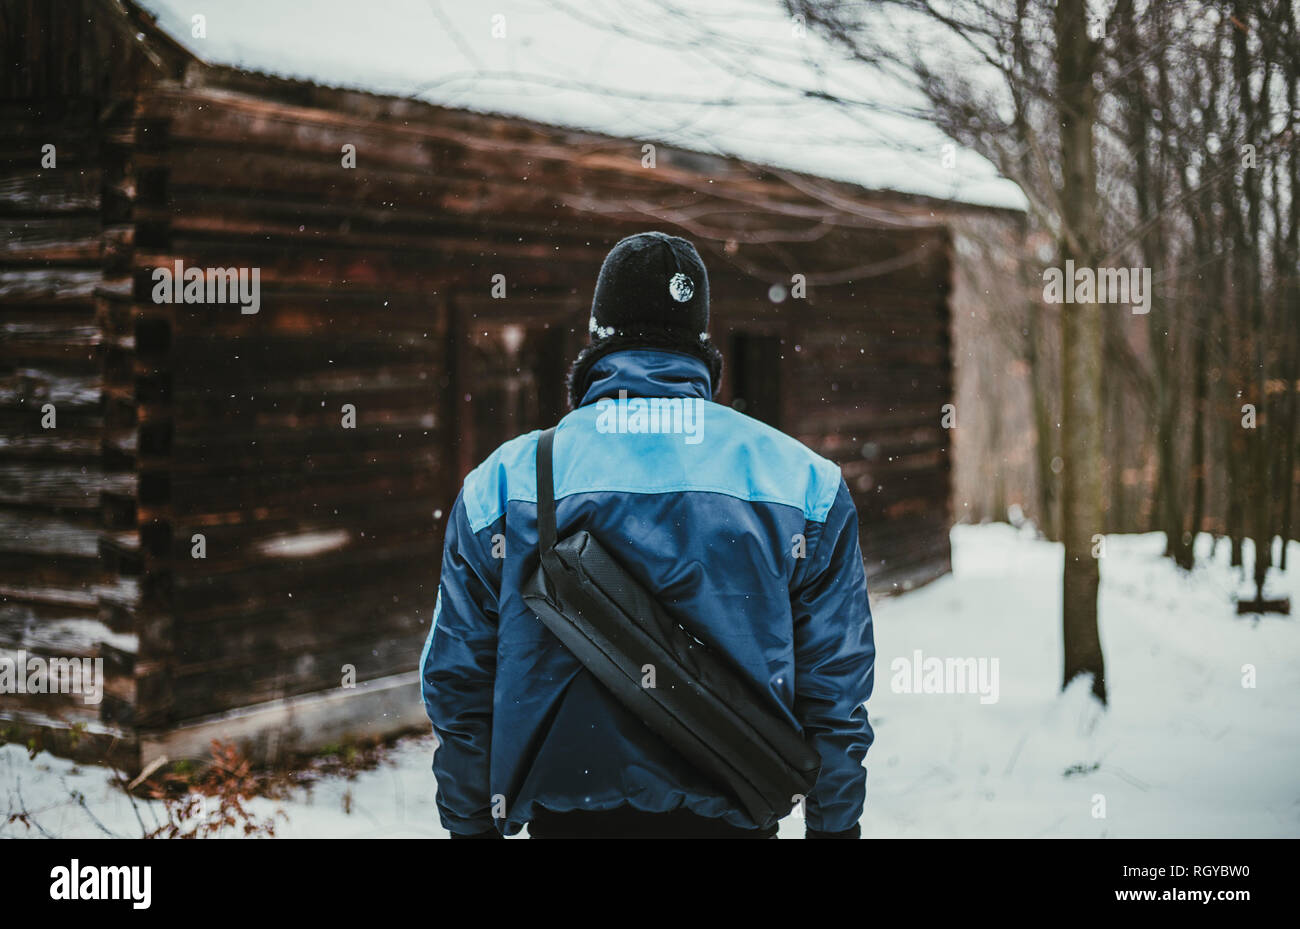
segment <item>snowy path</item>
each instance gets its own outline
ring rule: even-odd
[[[1161,555],[1161,536],[1111,536],[1102,568],[1102,634],[1112,706],[1096,715],[1083,687],[1058,694],[1060,550],[1003,525],[954,529],[954,574],[916,592],[880,604],[876,612],[878,650],[876,693],[869,705],[878,736],[868,760],[868,803],[863,825],[867,837],[919,836],[1300,836],[1300,620],[1287,618],[1248,619],[1235,617],[1230,596],[1239,588],[1222,546],[1216,561],[1184,577]],[[294,837],[443,836],[434,808],[428,737],[401,741],[385,765],[349,780],[328,778],[283,805],[257,800],[253,810],[264,816],[280,805],[289,816],[277,832]],[[24,806],[46,832],[59,836],[140,835],[135,813],[105,773],[41,754],[32,762],[19,746],[0,747],[0,813]],[[998,700],[983,704],[977,694],[895,693],[894,659],[912,659],[919,648],[924,658],[998,658]],[[1291,578],[1277,577],[1269,593],[1289,595],[1300,606],[1300,551],[1293,545]],[[802,825],[792,817],[782,824],[782,837],[801,836]],[[0,822],[0,836],[29,835],[24,826]],[[1256,687],[1243,687],[1243,665],[1256,668]],[[94,820],[70,794],[81,791]]]

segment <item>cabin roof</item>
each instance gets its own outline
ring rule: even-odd
[[[450,109],[522,119],[537,124],[652,142],[676,150],[679,163],[691,153],[732,158],[949,206],[1024,211],[1024,194],[978,155],[958,148],[956,170],[944,169],[941,154],[948,139],[921,120],[888,110],[889,88],[869,83],[867,90],[881,100],[881,110],[849,116],[831,104],[773,89],[757,78],[727,73],[689,44],[654,43],[637,19],[628,24],[628,34],[613,34],[562,0],[503,0],[487,7],[404,0],[358,4],[345,0],[319,0],[308,7],[269,4],[262,0],[229,0],[204,10],[206,36],[192,35],[192,6],[180,0],[128,0],[154,20],[153,39],[177,44],[215,73],[233,70],[297,83],[421,101]],[[741,3],[753,42],[769,42],[786,21],[761,18],[748,0],[702,0],[701,10],[721,15]],[[505,16],[506,39],[492,38],[492,14]],[[791,81],[816,80],[810,70],[791,72]],[[540,75],[539,82],[523,83],[506,75]],[[705,97],[734,101],[728,106],[700,104]]]

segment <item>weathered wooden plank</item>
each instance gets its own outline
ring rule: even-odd
[[[393,550],[401,561],[401,546],[418,545],[433,532],[436,501],[431,496],[383,495],[369,498],[362,486],[355,501],[342,501],[327,507],[312,494],[289,500],[279,509],[270,500],[255,513],[231,509],[218,513],[210,510],[176,514],[174,522],[177,532],[173,554],[180,584],[185,584],[184,573],[211,576],[237,568],[254,566],[279,567],[286,571],[303,569],[315,560],[327,559],[332,563],[345,563],[355,555],[362,557],[382,549]],[[206,559],[191,560],[191,534],[201,530],[206,540]]]
[[[203,666],[178,670],[173,679],[172,712],[177,719],[229,710],[236,707],[319,691],[341,684],[344,664],[355,665],[361,679],[374,679],[413,670],[418,662],[420,638],[417,626],[409,636],[375,642],[370,636],[361,636],[352,642],[302,654],[264,659],[254,664],[231,668]]]
[[[411,544],[403,546],[368,546],[355,549],[345,558],[317,558],[307,562],[281,564],[268,560],[233,571],[221,573],[178,562],[174,586],[174,598],[178,617],[188,625],[219,623],[230,616],[288,609],[292,599],[296,608],[328,610],[355,597],[358,590],[423,582],[427,588],[426,600],[436,595],[436,579],[429,570],[440,552],[439,534],[433,529]]]
[[[139,644],[134,634],[116,632],[94,615],[81,614],[64,610],[54,611],[33,604],[0,602],[0,648],[14,650],[24,649],[41,654],[87,657],[99,656],[105,644],[123,654],[133,654]]]
[[[0,172],[0,216],[45,216],[51,214],[84,214],[89,217],[97,214],[101,204],[102,172],[97,166],[61,172],[39,172],[28,169],[17,171],[9,168]]]
[[[346,744],[349,740],[382,737],[425,727],[427,719],[418,701],[409,699],[418,683],[418,673],[413,671],[358,683],[354,690],[332,686],[321,691],[249,706],[195,720],[182,722],[165,731],[147,732],[142,737],[141,764],[147,764],[159,757],[200,761],[209,758],[211,740],[234,741],[247,756],[259,762],[278,762],[294,752],[308,752],[324,744]]]
[[[97,558],[99,549],[99,529],[65,517],[44,514],[0,510],[0,552],[23,553],[50,557]]]
[[[79,561],[67,555],[59,559],[49,559],[44,552],[32,553],[25,549],[19,552],[6,554],[6,564],[0,571],[0,597],[18,602],[79,609],[103,608],[132,611],[140,601],[140,583],[138,578],[112,576],[100,569],[99,562]]]
[[[189,304],[173,308],[152,303],[137,305],[136,312],[144,316],[165,315],[179,333],[203,333],[213,339],[232,339],[254,334],[263,338],[315,338],[323,331],[338,339],[363,337],[373,342],[403,344],[414,335],[433,344],[440,358],[445,349],[446,319],[438,310],[436,295],[429,293],[391,293],[387,294],[353,293],[342,289],[308,292],[269,288],[257,317],[232,313],[227,305]],[[521,301],[517,300],[512,303],[519,310]]]
[[[8,263],[33,262],[61,264],[92,263],[101,260],[103,256],[100,222],[96,215],[76,215],[68,217],[48,217],[0,218],[0,261]]]
[[[0,422],[0,461],[22,460],[91,462],[99,460],[103,454],[102,435],[99,428],[78,434],[68,434],[59,430],[23,433],[10,432],[8,426]]]
[[[134,496],[137,485],[137,475],[132,472],[107,472],[99,468],[82,465],[55,465],[45,462],[24,462],[20,463],[0,463],[0,506],[17,506],[59,510],[98,510],[100,506],[100,494],[105,492]]]
[[[56,417],[60,418],[64,412],[98,410],[101,402],[102,386],[98,375],[74,373],[25,366],[6,371],[0,368],[0,410],[7,409],[22,410],[31,416],[30,432],[40,431],[41,405],[52,402],[56,408]]]
[[[405,595],[410,583],[399,586],[383,603],[315,604],[260,611],[253,614],[231,614],[222,619],[216,628],[209,624],[177,624],[174,634],[175,666],[185,672],[197,672],[206,668],[241,667],[274,656],[294,656],[340,644],[344,648],[355,645],[360,634],[364,645],[377,640],[394,638],[408,641],[427,625],[432,616],[433,606],[422,593],[420,600]],[[409,604],[407,611],[396,611],[398,602]]]
[[[17,303],[46,303],[50,304],[89,303],[95,291],[103,282],[102,271],[70,268],[64,269],[35,268],[26,270],[0,270],[0,302]]]
[[[98,363],[97,349],[102,339],[100,328],[96,324],[58,327],[56,322],[16,322],[0,321],[0,364],[11,363],[26,365],[53,363],[79,365],[87,369]]]

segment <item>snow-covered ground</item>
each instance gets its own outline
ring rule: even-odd
[[[1300,631],[1294,618],[1237,618],[1232,597],[1247,588],[1228,565],[1227,544],[1221,545],[1214,561],[1185,576],[1162,556],[1163,535],[1109,536],[1102,566],[1100,621],[1110,703],[1105,714],[1096,714],[1085,684],[1059,695],[1061,549],[1000,525],[954,529],[954,576],[882,606],[877,619],[877,690],[869,706],[876,721],[877,742],[868,757],[868,803],[863,832],[879,836],[1091,836],[1095,837],[1300,836]],[[999,702],[983,705],[971,695],[896,694],[891,690],[890,662],[919,648],[925,656],[999,657]],[[1300,606],[1300,546],[1292,544],[1290,577],[1275,576],[1267,593],[1288,595]],[[1245,665],[1255,667],[1255,687],[1242,686]],[[1210,538],[1202,536],[1197,555],[1209,556]]]
[[[876,693],[869,704],[878,738],[868,758],[868,804],[862,827],[867,837],[920,836],[1300,836],[1300,628],[1294,618],[1237,618],[1231,597],[1247,588],[1228,566],[1225,545],[1208,564],[1209,538],[1200,539],[1201,566],[1186,576],[1161,557],[1162,537],[1155,535],[1109,537],[1102,568],[1101,628],[1111,706],[1099,715],[1084,686],[1058,693],[1061,653],[1059,623],[1060,549],[1004,524],[954,529],[954,575],[879,605],[876,611],[878,658]],[[280,803],[258,800],[251,807],[258,816],[284,809],[278,835],[300,837],[445,836],[437,821],[430,763],[432,738],[405,739],[392,750],[386,764],[348,779],[330,777]],[[19,746],[0,747],[0,836],[38,835],[37,829],[3,821],[12,810],[25,809],[46,833],[59,836],[140,835],[136,811],[106,773],[41,754],[33,762]],[[979,694],[904,693],[896,659],[914,660],[919,649],[923,659],[997,658],[997,701],[982,703]],[[1291,549],[1292,576],[1274,576],[1268,592],[1300,602],[1299,544]],[[793,817],[782,823],[782,837],[801,836],[802,824]],[[154,811],[140,803],[140,817],[152,826]]]

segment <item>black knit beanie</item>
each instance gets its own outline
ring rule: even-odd
[[[601,358],[615,351],[640,348],[670,349],[701,359],[708,366],[715,396],[721,384],[722,356],[709,339],[709,289],[706,269],[694,245],[687,240],[657,232],[644,232],[624,238],[613,247],[603,262],[595,288],[589,322],[590,344],[579,353],[568,374],[570,405],[576,408],[587,388],[591,367]]]

